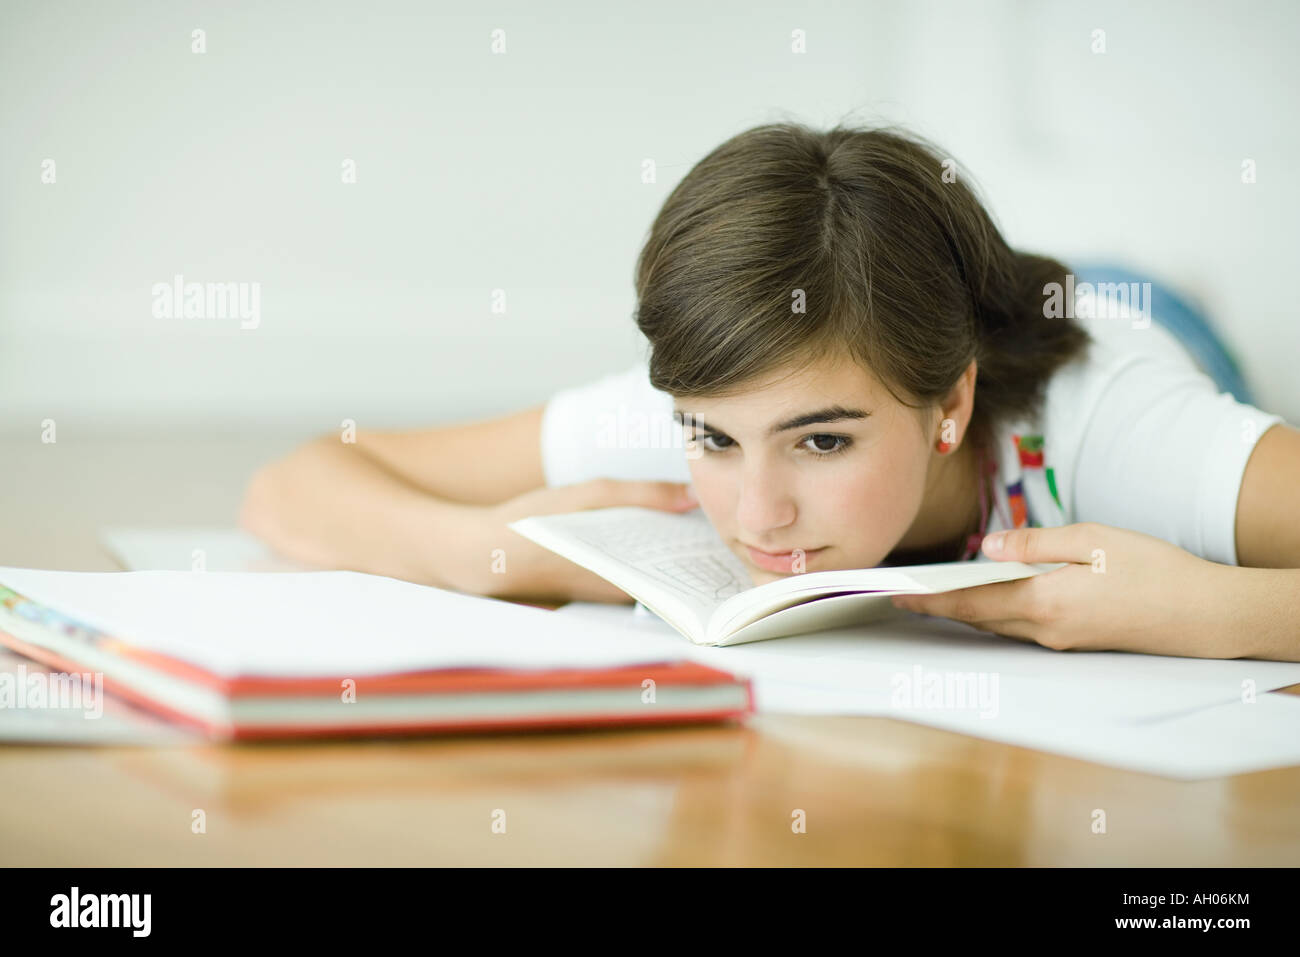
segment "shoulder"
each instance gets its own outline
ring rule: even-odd
[[[1080,356],[1058,369],[1046,385],[1040,431],[1051,439],[1050,449],[1058,464],[1058,471],[1070,473],[1090,431],[1111,431],[1118,439],[1124,437],[1123,423],[1130,418],[1126,409],[1135,414],[1144,412],[1161,397],[1178,393],[1217,394],[1213,381],[1197,367],[1190,353],[1169,331],[1153,321],[1137,327],[1129,319],[1099,318],[1081,320],[1092,340]]]
[[[674,421],[672,396],[651,387],[646,360],[641,360],[621,369],[555,392],[547,402],[542,416],[541,435],[543,469],[548,486],[563,485],[595,478],[608,478],[689,481],[681,426]]]
[[[1059,370],[1046,390],[1042,422],[1048,458],[1052,460],[1073,521],[1092,521],[1150,533],[1211,561],[1235,564],[1233,525],[1240,481],[1255,440],[1280,417],[1235,400],[1196,365],[1189,352],[1165,329],[1155,324],[1134,329],[1127,320],[1104,319],[1088,324],[1094,340],[1086,354]]]
[[[1148,371],[1162,368],[1167,374],[1196,378],[1199,372],[1190,354],[1170,332],[1156,323],[1136,328],[1126,319],[1105,318],[1080,321],[1091,337],[1091,342],[1079,356],[1056,371],[1045,390],[1044,417],[1059,427],[1076,422],[1092,409],[1103,394],[1114,388],[1127,369],[1136,365]]]

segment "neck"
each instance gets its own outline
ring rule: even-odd
[[[979,530],[981,515],[979,461],[975,441],[966,441],[952,455],[939,457],[916,520],[886,559],[888,564],[925,564],[959,560],[965,551],[968,537]]]

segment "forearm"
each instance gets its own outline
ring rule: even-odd
[[[1253,568],[1218,565],[1218,585],[1207,597],[1212,604],[1211,615],[1221,638],[1230,642],[1235,654],[1223,656],[1300,662],[1300,568]]]
[[[464,560],[463,549],[459,547],[475,507],[436,498],[400,479],[353,446],[330,438],[307,444],[258,472],[250,483],[240,514],[240,524],[285,556],[325,567],[350,569],[448,588],[461,588]]]

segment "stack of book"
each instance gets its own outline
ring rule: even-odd
[[[98,687],[214,740],[587,727],[717,721],[743,717],[754,710],[750,681],[685,659],[671,639],[567,620],[549,611],[356,572],[263,573],[154,571],[91,573],[0,567],[0,643],[62,676],[58,688],[41,687],[41,671],[8,690],[13,706],[55,707],[50,695],[68,691],[72,678],[81,679],[82,692]]]

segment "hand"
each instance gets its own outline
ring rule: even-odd
[[[565,486],[539,488],[499,504],[480,508],[469,534],[469,564],[462,588],[474,594],[513,600],[632,602],[624,591],[593,572],[541,546],[508,528],[508,523],[525,517],[618,506],[638,506],[686,513],[699,505],[686,495],[688,485],[674,482],[597,479]]]
[[[895,607],[966,622],[977,629],[1037,643],[1055,650],[1122,650],[1152,654],[1215,658],[1236,657],[1228,630],[1218,626],[1213,612],[1224,566],[1204,560],[1157,537],[1094,523],[1078,523],[1060,527],[1024,528],[1005,532],[1005,545],[999,550],[996,533],[984,538],[983,551],[989,558],[1034,563],[1070,562],[1065,566],[1030,578],[982,585],[933,595],[895,596]]]

